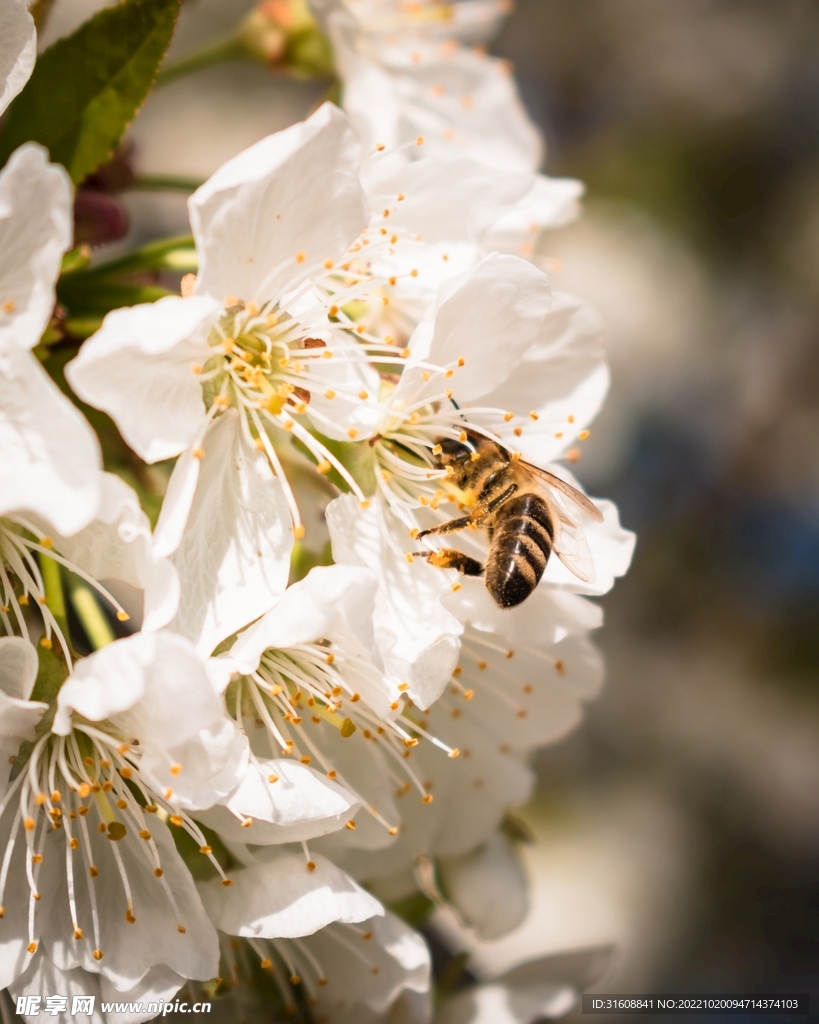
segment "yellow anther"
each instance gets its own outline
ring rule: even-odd
[[[306,866],[307,870],[311,872],[315,870],[316,866],[315,862],[311,860],[306,862]],[[294,983],[298,983],[299,979],[297,977]],[[291,977],[291,981],[293,980]]]
[[[10,314],[14,312],[16,308],[15,300],[11,298],[7,298],[7,299],[3,301],[2,306],[3,311],[7,314]]]
[[[52,641],[49,637],[43,636],[40,641],[40,646],[47,650],[52,649]]]
[[[421,374],[422,378],[424,381],[428,381],[430,378],[430,374],[428,371],[424,370]]]
[[[265,958],[260,961],[261,968],[267,970],[272,966],[272,960]]]
[[[229,887],[233,885],[233,881],[231,879],[225,878],[223,878],[221,884],[225,887]]]
[[[403,348],[399,353],[401,358],[408,358],[412,351],[408,348]]]
[[[358,429],[354,427],[349,427],[347,431],[347,435],[351,440],[355,439],[358,435]]]
[[[375,147],[376,151],[381,152],[383,152],[386,148],[384,144],[380,143],[377,143]]]
[[[518,437],[522,436],[523,431],[522,427],[518,426],[513,429],[513,434]]]
[[[465,700],[469,700],[473,699],[474,695],[474,690],[469,689],[464,691],[463,696]]]
[[[81,928],[76,928],[73,932],[73,938],[76,940],[81,940],[83,936],[83,932]]]
[[[299,759],[301,764],[308,765],[311,763],[312,758],[308,755],[304,755]]]
[[[191,454],[194,459],[200,460],[204,458],[205,452],[202,447],[197,447],[192,450]]]
[[[419,146],[424,144],[425,140],[423,136],[418,136],[416,139],[416,145],[420,145]]]
[[[250,827],[253,823],[253,818],[247,818],[240,823],[240,827],[245,828]]]
[[[306,260],[307,255],[305,251],[300,251],[296,254],[295,259],[296,263],[301,264]]]
[[[346,822],[345,827],[349,830],[355,830],[356,825],[355,824],[354,820],[350,820]]]
[[[95,960],[100,961],[103,957],[103,951],[100,949],[95,949],[92,954]]]
[[[410,271],[410,276],[414,278],[418,276],[418,270],[414,268]]]
[[[422,797],[422,803],[427,805],[433,802],[434,798],[432,794],[427,794]]]
[[[32,954],[37,951],[38,946],[38,942],[32,942],[28,944],[27,949],[28,953]]]
[[[199,852],[204,855],[210,855],[212,852],[212,847],[208,845],[204,845],[199,847]]]
[[[36,824],[34,819],[28,816],[24,821],[24,826],[27,831],[33,831]]]
[[[582,441],[587,439],[590,435],[590,430],[584,430],[578,433],[578,439]]]
[[[514,413],[509,411],[507,411],[506,413],[505,411],[503,418],[505,422],[507,422],[511,421],[514,417]]]
[[[294,539],[301,540],[305,537],[306,531],[304,524],[298,523],[292,527]]]
[[[268,783],[273,784],[277,782],[279,778],[279,776],[275,774],[272,774],[268,775]]]
[[[453,758],[457,758],[460,754],[460,752],[458,748],[454,748],[449,752],[448,757]]]
[[[178,776],[182,771],[182,765],[179,763],[175,763],[171,765],[169,770],[171,775]]]

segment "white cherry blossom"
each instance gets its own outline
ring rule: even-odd
[[[5,988],[31,969],[34,956],[46,958],[61,972],[77,968],[103,975],[117,991],[131,991],[153,971],[170,984],[169,977],[209,979],[218,967],[218,944],[188,871],[175,847],[169,827],[185,828],[206,856],[213,854],[188,811],[209,805],[236,786],[246,754],[244,741],[226,715],[207,675],[205,664],[185,640],[170,634],[152,634],[116,641],[80,662],[37,727],[32,748],[22,748],[0,806],[0,828],[2,832],[0,982]],[[35,702],[31,712],[46,713],[46,706]],[[30,725],[17,738],[30,736]]]
[[[213,923],[227,936],[242,936],[248,947],[236,950],[230,942],[222,942],[223,961],[228,967],[228,976],[238,981],[249,968],[248,960],[255,959],[279,987],[285,1008],[295,1006],[294,987],[299,985],[317,1015],[341,1024],[377,1021],[404,995],[420,997],[423,1005],[430,982],[430,956],[424,940],[324,858],[317,857],[308,871],[299,855],[284,854],[267,864],[241,869],[235,875],[240,902],[233,900],[236,893],[209,882],[199,887]],[[428,1020],[428,1014],[422,1010],[419,1020]]]
[[[324,20],[333,43],[337,65],[344,85],[344,106],[361,137],[366,151],[378,144],[393,149],[412,142],[419,135],[425,138],[432,154],[469,155],[495,167],[535,171],[542,159],[542,141],[524,110],[508,65],[472,45],[489,37],[507,7],[502,3],[407,4],[366,0],[313,0],[313,5]]]
[[[251,750],[252,788],[257,810],[243,809],[253,822],[237,820],[238,804],[251,794],[237,791],[226,803],[199,816],[230,842],[262,844],[312,840],[339,829],[347,836],[345,846],[376,851],[391,846],[398,831],[398,816],[392,796],[392,777],[399,776],[417,791],[419,801],[431,802],[406,759],[418,742],[418,721],[406,699],[412,691],[386,668],[378,647],[374,618],[375,577],[362,568],[338,565],[314,568],[305,579],[289,587],[277,605],[239,636],[230,650],[211,662],[213,677],[221,676],[227,708],[248,734]],[[458,753],[438,740],[437,756],[446,761]],[[360,806],[366,812],[354,817]]]

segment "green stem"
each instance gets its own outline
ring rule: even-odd
[[[106,279],[113,276],[150,269],[196,270],[196,262],[193,235],[182,235],[147,244],[120,258],[99,264],[89,269],[77,272],[78,277],[81,273],[84,279]]]
[[[231,61],[247,59],[248,55],[246,48],[239,36],[230,36],[223,40],[182,57],[165,65],[159,73],[154,88],[162,87],[178,79],[207,68]]]
[[[57,623],[58,627],[70,646],[70,638],[67,619],[67,614],[60,565],[55,560],[44,555],[40,555],[40,568],[43,580],[47,607]]]
[[[180,176],[161,174],[157,175],[139,175],[128,185],[128,190],[153,191],[176,191],[188,193],[195,191],[203,183],[201,179],[191,178]]]
[[[94,650],[98,650],[115,640],[115,635],[92,590],[84,584],[78,583],[71,587],[71,602],[89,641]]]

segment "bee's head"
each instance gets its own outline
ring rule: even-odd
[[[437,443],[441,446],[441,451],[437,457],[437,462],[442,468],[451,465],[455,468],[469,464],[471,455],[474,449],[462,442],[451,438],[440,438]]]

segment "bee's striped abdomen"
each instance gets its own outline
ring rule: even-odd
[[[530,595],[541,579],[551,552],[554,538],[554,526],[548,504],[537,494],[527,493],[510,498],[495,512],[491,545],[485,572],[486,586],[500,607],[511,607],[519,604]]]

